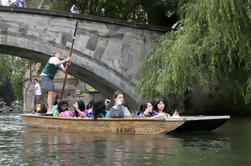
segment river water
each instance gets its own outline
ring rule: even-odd
[[[25,126],[17,113],[0,113],[0,165],[61,165],[65,166],[86,165],[119,165],[153,165],[157,166],[161,165],[180,166],[187,165],[195,166],[199,165],[206,166],[251,166],[251,117],[246,116],[232,117],[226,124],[212,132],[208,133],[187,133],[171,135],[133,135],[97,133],[71,132],[62,130],[50,129],[31,128]]]

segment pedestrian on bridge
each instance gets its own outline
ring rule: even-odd
[[[70,63],[71,59],[71,57],[69,57],[63,60],[60,60],[61,54],[62,56],[62,51],[58,49],[54,51],[54,57],[51,57],[42,71],[41,76],[42,83],[44,88],[48,94],[47,103],[48,101],[48,109],[47,114],[51,114],[53,113],[52,110],[53,104],[55,100],[56,96],[56,94],[53,83],[53,80],[56,74],[58,69],[65,73],[66,69],[63,64],[67,62],[68,63]]]
[[[24,1],[20,0],[18,0],[16,3],[16,7],[24,7]]]
[[[79,7],[77,4],[73,4],[73,5],[70,10],[71,13],[80,14]]]

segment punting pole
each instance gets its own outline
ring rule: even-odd
[[[64,90],[66,82],[69,69],[70,62],[69,64],[67,61],[66,67],[65,76],[63,85],[60,97],[60,102],[62,100],[64,92]],[[78,21],[76,21],[75,29],[74,32],[73,39],[70,51],[70,53],[69,57],[72,57],[72,53],[75,39],[76,34],[78,25]]]

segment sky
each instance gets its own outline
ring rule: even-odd
[[[6,6],[8,1],[9,0],[0,0],[1,1],[1,5]],[[13,4],[16,0],[11,0]]]

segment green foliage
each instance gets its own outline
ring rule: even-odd
[[[5,55],[0,54],[0,75],[1,73],[0,81],[0,85],[2,85],[8,79],[10,80],[12,87],[14,90],[15,95],[20,101],[22,98],[22,94],[23,76],[27,70],[29,70],[34,63],[32,61],[24,59],[17,57]]]
[[[23,74],[21,73],[14,73],[12,76],[12,78],[10,82],[11,82],[12,87],[14,90],[15,95],[18,100],[22,100],[23,96],[22,90],[23,90],[22,84],[23,82],[22,83],[23,78]]]
[[[182,95],[186,90],[190,90],[199,85],[207,92],[213,93],[215,92],[225,94],[233,99],[238,96],[242,96],[246,103],[251,103],[251,30],[251,0],[241,0],[237,1],[233,0],[189,0],[180,2],[179,12],[181,19],[179,23],[180,27],[176,32],[170,32],[160,37],[152,50],[145,59],[142,71],[142,76],[138,88],[140,94],[144,97],[151,100],[159,96],[167,98],[169,93]]]
[[[177,22],[177,17],[176,17],[170,21],[170,17],[177,12],[178,0],[151,0],[147,1],[143,0],[108,0],[110,1],[102,0],[55,0],[52,5],[52,9],[62,11],[69,11],[69,10],[73,4],[79,4],[80,9],[82,14],[90,15],[99,16],[101,8],[104,7],[106,10],[106,16],[110,18],[115,18],[128,21],[140,23],[147,23],[152,24],[163,25],[167,22],[170,26],[174,24],[173,23]]]

